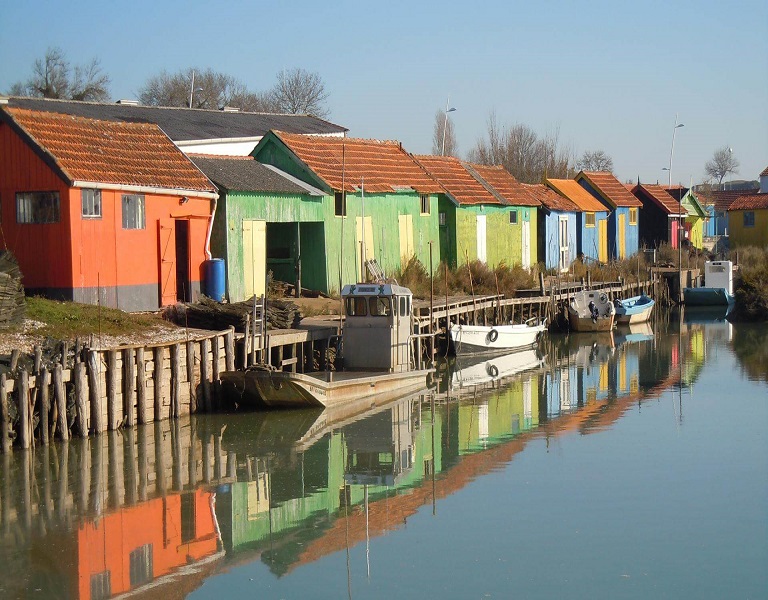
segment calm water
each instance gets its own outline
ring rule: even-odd
[[[134,598],[767,598],[768,589],[768,328],[715,321],[708,315],[685,313],[683,320],[666,314],[650,328],[597,336],[584,334],[548,338],[541,357],[532,352],[489,360],[441,365],[435,393],[406,399],[354,420],[316,411],[200,417],[0,457],[0,562],[6,566],[0,585],[1,598],[106,598],[128,593]]]

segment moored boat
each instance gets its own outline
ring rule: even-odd
[[[733,269],[731,261],[706,261],[704,267],[704,287],[686,287],[683,291],[683,301],[688,306],[728,306],[733,304],[735,300],[733,293]]]
[[[546,330],[546,320],[531,319],[522,324],[497,325],[493,326],[480,326],[460,324],[453,324],[450,329],[450,334],[456,354],[464,354],[482,352],[512,350],[528,348],[535,344],[542,332]]]
[[[416,369],[413,364],[411,347],[413,327],[412,294],[408,288],[392,284],[357,284],[345,286],[342,295],[346,315],[342,336],[342,370],[305,373],[279,371],[267,366],[251,368],[245,371],[231,371],[220,374],[222,383],[235,391],[242,399],[241,403],[256,408],[332,407],[362,399],[375,397],[375,403],[391,400],[416,392],[427,387],[427,377],[434,369]]]
[[[620,325],[646,322],[650,318],[655,302],[652,298],[642,293],[641,295],[615,301],[615,322]]]
[[[575,293],[571,298],[568,307],[569,324],[572,330],[579,331],[609,331],[613,329],[616,309],[605,292],[597,291],[584,291]]]

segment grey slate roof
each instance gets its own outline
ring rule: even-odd
[[[10,96],[8,100],[8,106],[47,112],[52,112],[110,121],[155,123],[175,142],[216,139],[261,137],[271,130],[303,134],[338,134],[346,132],[345,128],[314,116],[242,112],[164,107],[157,107],[70,101]]]
[[[212,181],[220,188],[230,191],[262,192],[319,195],[323,195],[322,191],[300,181],[270,165],[264,165],[251,158],[213,157],[209,156],[191,155],[190,160]]]

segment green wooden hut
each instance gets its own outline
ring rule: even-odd
[[[365,262],[374,259],[387,275],[393,276],[414,257],[427,268],[432,261],[435,268],[439,254],[437,201],[441,188],[402,147],[399,142],[290,134],[272,131],[263,138],[251,154],[254,158],[322,191],[324,195],[318,199],[322,216],[322,234],[300,250],[302,258],[307,253],[323,258],[328,284],[327,292],[337,292],[345,283],[366,280]]]
[[[438,207],[440,230],[440,260],[446,262],[452,269],[469,261],[478,260],[493,268],[502,263],[509,265],[521,265],[528,268],[537,262],[536,226],[538,201],[502,167],[491,167],[464,162],[452,157],[424,155],[416,157],[425,170],[441,184],[443,191],[438,200]]]
[[[324,192],[272,167],[260,164],[251,157],[205,157],[193,156],[192,160],[216,185],[220,192],[211,232],[211,255],[225,260],[227,297],[232,303],[265,293],[267,273],[271,272],[275,279],[315,290],[325,291],[333,287],[322,255],[314,250],[324,244]]]

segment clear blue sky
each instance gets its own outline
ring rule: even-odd
[[[723,3],[670,1],[624,2],[517,2],[506,0],[479,2],[415,1],[359,2],[253,1],[214,2],[184,1],[0,0],[0,92],[30,76],[33,62],[51,46],[61,47],[72,64],[84,64],[97,56],[110,79],[113,99],[136,97],[147,78],[165,69],[172,73],[188,67],[209,68],[235,76],[255,92],[271,88],[280,69],[298,67],[321,74],[329,93],[330,120],[349,128],[351,136],[400,140],[411,153],[431,153],[435,112],[444,108],[448,95],[457,112],[451,112],[462,156],[485,134],[488,115],[494,110],[500,125],[526,124],[541,135],[559,130],[559,138],[579,155],[585,150],[604,149],[613,159],[618,178],[665,182],[676,112],[684,126],[676,132],[673,166],[674,182],[702,181],[705,163],[720,146],[730,145],[742,166],[737,178],[755,179],[768,164],[768,2],[760,0]]]

